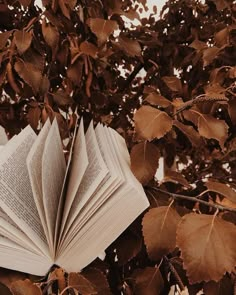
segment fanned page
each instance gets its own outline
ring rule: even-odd
[[[85,136],[88,159],[89,164],[84,174],[70,209],[64,231],[64,235],[62,235],[60,242],[63,242],[65,234],[76,217],[78,215],[81,208],[89,199],[93,194],[105,178],[109,172],[104,162],[100,152],[93,127],[93,122],[91,122]],[[74,152],[76,155],[76,150]],[[58,250],[60,246],[58,245]]]
[[[84,126],[82,117],[80,123],[79,128],[77,134],[75,138],[75,142],[73,146],[72,159],[70,174],[68,186],[66,194],[65,205],[64,204],[63,216],[61,226],[61,231],[63,230],[67,219],[69,214],[70,209],[74,200],[80,184],[87,168],[89,163],[87,151],[86,147],[86,143],[84,133]]]
[[[30,126],[28,126],[17,136],[8,142],[6,147],[1,151],[0,160],[0,205],[2,209],[18,226],[30,239],[42,255],[49,255],[46,239],[40,220],[38,212],[34,201],[26,164],[26,157],[32,145],[36,138],[36,135]]]
[[[42,199],[43,194],[42,185],[42,157],[44,149],[46,139],[48,135],[51,125],[49,118],[44,125],[38,136],[34,142],[29,153],[27,157],[27,166],[34,198],[34,199],[40,218],[48,243],[49,243],[49,238],[48,229],[46,221],[46,217],[43,202],[43,197]]]
[[[1,267],[12,269],[19,271],[42,276],[46,274],[50,267],[51,267],[52,263],[47,257],[33,253],[20,245],[1,235],[0,236],[0,263]]]
[[[51,254],[54,250],[54,236],[56,225],[58,204],[63,184],[65,174],[66,170],[66,165],[60,136],[57,122],[56,117],[53,122],[47,137],[44,148],[42,159],[42,183],[43,201],[44,209],[46,217],[46,221],[48,229]]]
[[[60,253],[60,255],[57,260],[57,263],[69,271],[78,271],[78,268],[82,269],[96,258],[98,254],[105,250],[134,220],[141,213],[149,206],[148,201],[141,185],[133,175],[130,169],[129,156],[124,139],[116,132],[110,129],[106,129],[105,136],[107,137],[107,141],[111,143],[125,178],[125,182],[120,185],[110,197],[105,200],[100,207],[95,210],[93,215],[80,226],[73,238]],[[117,166],[117,171],[120,169]]]
[[[86,202],[82,202],[77,204],[77,209],[79,210],[79,214],[78,214],[70,228],[66,234],[66,236],[63,241],[63,245],[60,249],[60,254],[65,249],[77,233],[79,228],[81,227],[81,223],[85,222],[105,201],[121,184],[125,181],[123,173],[118,160],[110,143],[107,139],[104,133],[104,127],[100,124],[98,124],[95,130],[96,137],[99,148],[104,161],[109,170],[109,172],[102,182],[95,191]]]

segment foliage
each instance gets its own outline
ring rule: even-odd
[[[59,275],[60,271],[54,271],[41,283],[33,284],[31,280],[17,281],[9,285],[13,294],[45,294],[51,290],[56,294],[122,294],[167,294],[172,285],[177,285],[181,291],[187,286],[190,294],[195,294],[202,288],[206,294],[231,294],[235,283],[236,187],[236,116],[235,17],[236,7],[232,0],[207,0],[203,3],[196,0],[169,0],[163,8],[160,20],[155,19],[156,8],[148,19],[141,17],[140,11],[147,9],[145,0],[119,0],[115,1],[103,0],[43,0],[43,10],[35,5],[33,0],[5,0],[0,6],[0,89],[1,93],[0,122],[10,138],[28,123],[38,132],[47,118],[57,116],[62,137],[67,139],[75,125],[75,109],[84,116],[87,123],[93,118],[95,123],[102,122],[118,130],[125,138],[131,153],[131,166],[134,173],[144,186],[151,204],[149,211],[139,218],[107,249],[105,261],[95,261],[81,273]],[[155,174],[161,156],[164,160],[164,179],[156,179]]]

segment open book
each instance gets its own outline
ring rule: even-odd
[[[119,236],[149,204],[142,187],[130,170],[129,155],[124,139],[114,130],[99,124],[94,129],[92,121],[85,134],[82,118],[73,137],[73,141],[67,165],[65,159],[56,118],[51,125],[49,119],[44,125],[38,137],[29,125],[21,133],[11,139],[0,151],[0,266],[37,275],[44,275],[54,263],[69,271],[79,271],[91,262]]]

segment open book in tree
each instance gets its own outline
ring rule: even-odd
[[[34,132],[29,125],[22,132],[11,139],[1,151],[0,162],[0,266],[37,275],[44,275],[54,263],[70,271],[79,271],[91,262],[117,238],[149,204],[142,187],[130,171],[129,154],[124,140],[115,130],[98,124],[94,130],[92,122],[84,134],[83,120],[80,121],[80,125],[73,138],[73,142],[67,165],[65,159],[56,118],[51,125],[48,119],[38,136]]]

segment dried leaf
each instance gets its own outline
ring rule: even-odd
[[[203,66],[205,67],[211,63],[212,63],[212,62],[217,56],[220,50],[218,47],[214,46],[209,48],[208,48],[203,51],[203,63],[204,61]]]
[[[216,216],[202,214],[200,215],[192,213],[183,216],[178,226],[177,233],[177,244],[181,251],[181,256],[183,260],[184,267],[191,284],[203,281],[211,281],[209,280],[219,281],[226,271],[230,272],[234,270],[236,259],[235,243],[236,237],[236,226]]]
[[[50,273],[50,280],[56,280],[58,284],[58,288],[61,293],[66,287],[66,282],[65,273],[63,269],[61,268],[57,268],[53,270],[54,271]]]
[[[203,49],[207,48],[207,44],[206,43],[199,40],[200,39],[196,39],[188,46],[195,49],[199,51]]]
[[[11,291],[13,294],[14,295],[30,295],[34,294],[35,295],[42,295],[42,292],[40,288],[35,285],[28,279],[24,280],[22,280],[16,281],[11,284]]]
[[[133,258],[141,251],[142,245],[142,238],[136,234],[129,230],[127,230],[115,241],[113,245],[116,250],[117,257],[118,261],[118,265],[122,266],[123,265],[124,265]]]
[[[98,49],[95,45],[90,42],[86,41],[85,41],[80,44],[80,51],[85,54],[91,56],[92,58],[96,58],[98,54]]]
[[[33,0],[18,0],[24,8],[27,8],[29,5],[30,7],[30,5],[32,1]]]
[[[95,286],[96,286],[97,295],[110,295],[111,293],[109,285],[106,277],[99,269],[90,267],[88,268],[86,268],[82,273],[83,276],[87,279]]]
[[[215,43],[217,47],[221,47],[226,45],[229,44],[229,31],[228,27],[225,28],[216,33],[214,37]]]
[[[159,150],[154,144],[147,142],[142,142],[138,144],[137,144],[132,148],[130,156],[131,158],[131,167],[132,171],[138,180],[143,184],[147,184],[154,176],[158,167],[160,155],[160,151]]]
[[[11,284],[16,281],[22,280],[27,278],[27,275],[24,273],[11,270],[3,268],[0,268],[0,282],[5,285],[9,288],[10,288]]]
[[[151,209],[144,215],[142,223],[144,240],[147,250],[149,257],[153,260],[159,260],[165,255],[169,253],[175,249],[176,245],[176,229],[179,222],[181,218],[177,212],[169,206],[163,206]]]
[[[223,0],[215,0],[213,1],[216,6],[217,10],[219,11],[223,10],[228,7],[228,5],[227,1]]]
[[[72,64],[70,65],[69,66],[67,70],[67,76],[76,86],[80,87],[82,82],[83,66],[84,65],[82,60],[78,59]]]
[[[236,99],[233,99],[229,101],[228,105],[230,118],[234,125],[235,123],[236,125]]]
[[[66,5],[66,1],[62,0],[58,0],[58,3],[61,10],[63,14],[66,18],[70,19],[70,10]]]
[[[131,39],[128,38],[124,36],[119,36],[118,43],[119,43],[119,47],[126,52],[126,54],[133,57],[137,56],[141,56],[142,50],[140,45],[138,41]]]
[[[203,290],[205,295],[214,295],[233,294],[233,285],[231,279],[227,276],[226,275],[218,282],[210,281],[204,284],[203,286]]]
[[[162,79],[168,87],[169,88],[173,91],[180,93],[182,93],[182,85],[181,80],[174,76],[165,76],[163,77],[162,78]]]
[[[135,281],[134,284],[134,294],[137,295],[156,295],[160,294],[164,286],[164,282],[161,274],[159,269],[154,267],[147,267],[143,269],[136,269],[132,275],[132,279],[133,277]]]
[[[177,183],[175,184],[180,184],[185,187],[187,188],[191,188],[191,186],[186,179],[182,174],[176,171],[168,170],[167,170],[164,177],[161,181],[161,183],[170,182]]]
[[[162,138],[165,134],[171,130],[172,126],[172,120],[168,115],[168,114],[164,112],[150,106],[143,106],[134,114],[135,130],[139,137],[149,140],[151,140],[155,138]]]
[[[177,120],[176,119],[173,123],[173,125],[177,127],[189,140],[191,143],[193,147],[197,147],[201,145],[203,143],[202,139],[197,131],[191,126],[186,125],[182,123]]]
[[[38,107],[38,103],[34,102],[36,103],[32,106],[32,105],[33,104],[29,105],[29,109],[27,115],[27,120],[28,122],[34,130],[37,130],[38,124],[41,114],[41,110],[39,106]]]
[[[184,111],[184,115],[185,119],[191,121],[198,127],[198,131],[200,135],[206,138],[211,139],[216,139],[219,143],[222,149],[224,148],[224,143],[228,136],[228,126],[225,122],[224,120],[219,120],[210,115],[199,113],[201,112],[191,109],[193,110]]]
[[[23,80],[24,81],[32,88],[35,94],[38,92],[42,81],[42,75],[40,71],[34,66],[34,64],[26,62],[21,59],[19,59],[15,62],[14,67],[14,69]]]
[[[18,30],[14,32],[14,35],[15,43],[17,47],[19,53],[22,54],[30,47],[32,40],[32,34],[33,33],[22,30]]]
[[[170,106],[171,104],[171,102],[163,96],[155,92],[153,92],[149,94],[145,99],[145,101],[146,101],[151,104],[153,105],[157,105],[164,108]]]
[[[200,135],[210,139],[212,138],[218,140],[219,143],[222,149],[224,149],[224,143],[228,136],[228,126],[224,120],[219,120],[215,118],[210,115],[202,114],[200,114],[198,120],[198,130]]]
[[[97,36],[100,45],[107,41],[108,37],[116,30],[118,29],[118,25],[116,21],[111,20],[107,20],[99,18],[89,18],[87,21],[87,23],[93,33]]]
[[[42,24],[42,33],[44,38],[46,42],[51,48],[54,54],[55,54],[58,45],[59,39],[59,33],[57,28],[49,23],[48,22],[47,24],[45,19],[43,19]]]
[[[53,94],[53,99],[59,107],[60,106],[65,106],[69,105],[73,103],[73,100],[72,99],[66,91],[60,88],[54,93]]]
[[[234,190],[230,187],[225,184],[211,180],[208,180],[205,184],[208,190],[211,191],[218,193],[223,196],[227,198],[231,201],[235,203],[236,203],[236,191]]]
[[[8,31],[1,33],[0,34],[0,50],[1,50],[5,47],[7,42],[11,35],[13,31],[11,30],[12,31]]]
[[[81,295],[86,295],[97,294],[97,292],[94,287],[92,283],[82,275],[78,273],[72,272],[70,272],[68,278],[68,286],[77,290],[78,290]]]

